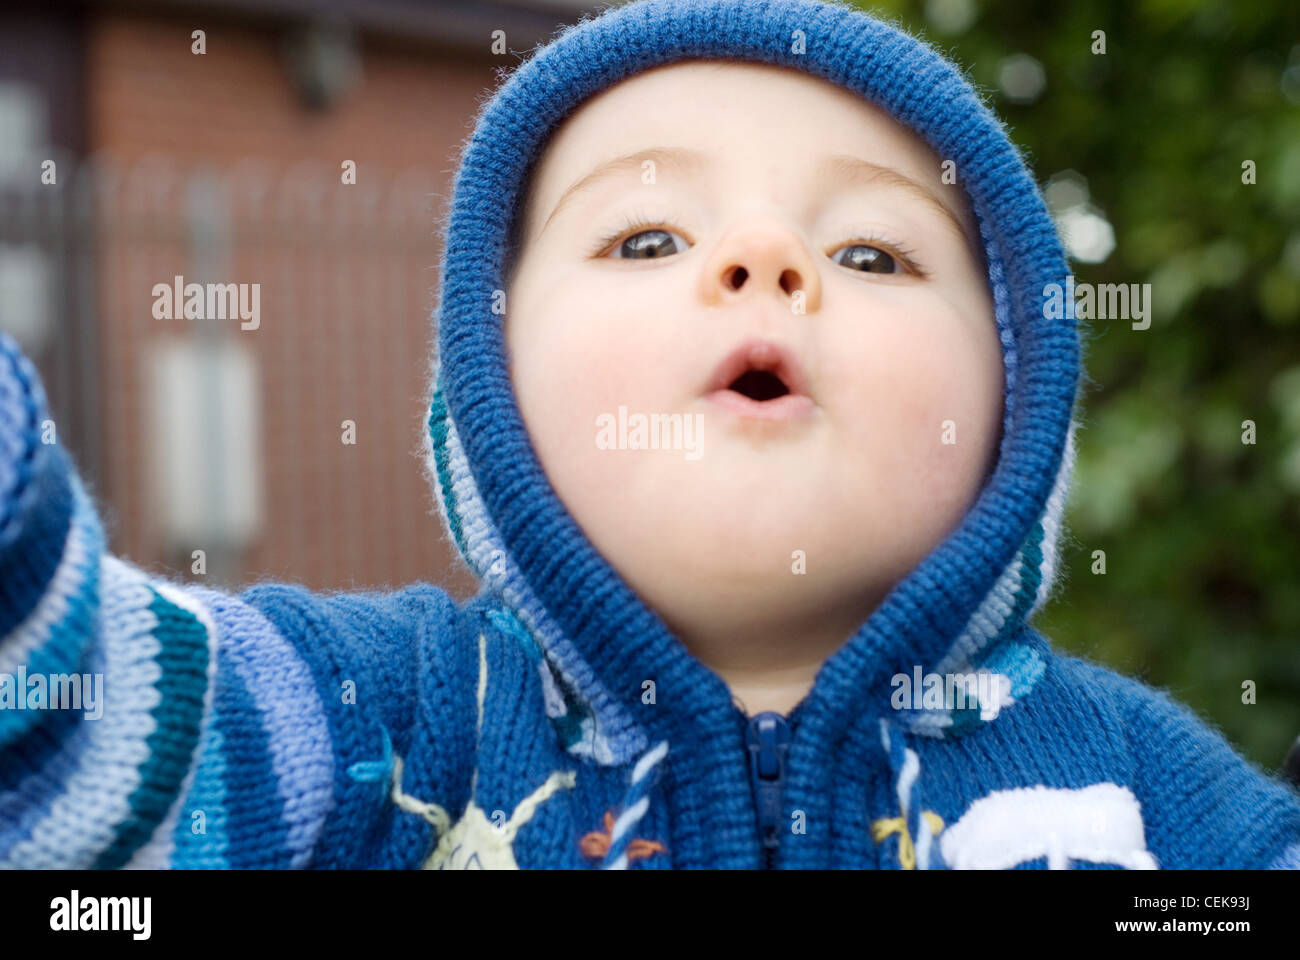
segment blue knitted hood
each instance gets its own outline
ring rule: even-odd
[[[484,105],[462,155],[446,220],[426,461],[444,519],[461,555],[502,609],[493,616],[540,658],[549,710],[571,751],[602,763],[626,763],[655,743],[687,735],[701,712],[731,702],[724,682],[691,654],[594,548],[554,492],[533,450],[511,386],[501,315],[493,315],[494,292],[504,288],[504,266],[529,167],[550,134],[582,101],[631,75],[677,59],[726,58],[789,66],[827,79],[874,102],[927,140],[940,157],[956,161],[979,225],[1005,363],[1005,423],[997,468],[960,526],[907,576],[823,667],[800,709],[800,723],[816,723],[830,735],[887,712],[910,733],[940,737],[959,735],[985,722],[978,709],[889,712],[890,678],[922,664],[934,673],[989,671],[1008,677],[1013,702],[1028,693],[1044,669],[1045,641],[1022,625],[1044,602],[1055,576],[1064,503],[1073,457],[1072,419],[1079,368],[1079,342],[1073,319],[1044,319],[1044,285],[1063,282],[1068,271],[1052,219],[1032,178],[1000,124],[955,67],[924,43],[851,7],[805,0],[640,0],[569,27],[517,68]],[[651,711],[640,704],[646,677],[668,692]]]

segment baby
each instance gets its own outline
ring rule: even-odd
[[[104,705],[98,720],[68,710],[0,709],[0,864],[25,867],[821,868],[1300,867],[1300,799],[1164,693],[1054,649],[1028,623],[1053,585],[1071,463],[1080,341],[1072,320],[1045,316],[1041,291],[1069,274],[1049,214],[1019,155],[959,71],[924,44],[847,6],[804,0],[639,0],[566,30],[519,68],[484,107],[462,157],[446,222],[427,465],[449,533],[484,589],[463,606],[429,583],[386,593],[313,594],[298,586],[259,583],[235,595],[164,580],[104,552],[103,530],[67,452],[40,440],[48,414],[34,369],[9,338],[0,338],[0,690],[29,699],[31,677],[104,676]]]

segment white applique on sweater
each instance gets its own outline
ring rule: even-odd
[[[1146,848],[1139,802],[1129,789],[1108,782],[1077,789],[1061,789],[1042,786],[996,791],[972,804],[965,814],[939,837],[943,856],[950,869],[1005,869],[1045,856],[1049,869],[1067,869],[1071,860],[1116,864],[1132,869],[1158,869],[1156,859]]]

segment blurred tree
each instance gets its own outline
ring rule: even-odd
[[[1274,771],[1300,730],[1300,5],[1173,0],[1093,0],[1060,6],[1016,0],[982,5],[969,0],[857,3],[895,20],[960,63],[1003,120],[1050,198],[1079,283],[1151,283],[1151,327],[1133,331],[1129,320],[1094,320],[1084,332],[1087,375],[1062,590],[1036,623],[1060,649],[1090,657],[1169,691],[1213,723],[1249,758]],[[1095,550],[1105,551],[1105,574],[1093,574]],[[1244,682],[1255,682],[1255,704],[1242,703]],[[1245,161],[1253,161],[1255,184],[1243,183]],[[1254,444],[1242,442],[1247,420],[1254,422]]]

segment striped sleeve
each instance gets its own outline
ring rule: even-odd
[[[0,866],[10,868],[291,868],[358,865],[371,852],[357,838],[371,837],[394,744],[406,744],[416,714],[418,642],[450,621],[454,607],[442,590],[417,584],[394,593],[317,595],[291,585],[261,584],[237,595],[168,581],[107,553],[98,513],[67,452],[42,440],[48,416],[36,371],[9,338],[0,333]]]

